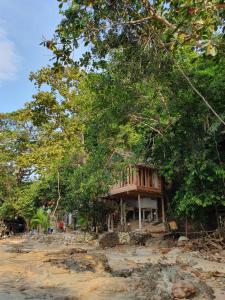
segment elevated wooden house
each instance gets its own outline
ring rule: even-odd
[[[132,230],[137,229],[142,230],[150,223],[165,222],[164,202],[163,195],[163,184],[162,179],[155,168],[141,164],[133,166],[128,166],[116,184],[111,187],[109,191],[109,198],[115,201],[118,205],[114,213],[108,216],[108,230],[114,230],[118,228],[121,230],[129,230],[129,228],[132,224]]]

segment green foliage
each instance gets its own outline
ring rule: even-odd
[[[11,219],[15,217],[15,210],[13,205],[14,204],[9,202],[5,202],[1,205],[0,210],[0,219],[4,220],[7,219]]]
[[[36,213],[32,219],[31,220],[31,225],[32,227],[37,229],[41,228],[44,232],[48,232],[47,231],[50,225],[49,221],[49,217],[45,211],[44,213],[44,210],[40,208],[41,209],[38,209]]]
[[[151,1],[146,0],[96,1],[74,1],[61,0],[59,6],[63,18],[56,30],[55,39],[49,41],[45,41],[44,45],[52,51],[57,59],[55,65],[58,66],[58,62],[65,64],[72,63],[71,55],[75,49],[79,47],[79,42],[81,38],[87,50],[80,61],[81,65],[88,65],[91,59],[94,60],[93,66],[105,67],[107,55],[114,50],[123,48],[132,47],[142,44],[150,51],[155,53],[160,49],[165,48],[172,52],[186,45],[197,48],[210,56],[215,56],[218,50],[221,51],[220,42],[223,38],[224,30],[224,13],[225,7],[220,0],[202,1],[185,0],[173,1],[168,0],[164,1],[159,0]]]
[[[154,158],[161,167],[162,173],[168,181],[173,181],[173,188],[170,196],[174,199],[174,203],[180,213],[184,213],[196,211],[197,206],[204,207],[209,206],[224,205],[224,161],[225,157],[224,144],[224,134],[223,125],[211,115],[203,103],[196,101],[196,94],[176,75],[176,69],[171,75],[170,81],[175,82],[172,86],[174,96],[169,103],[169,113],[175,117],[176,121],[169,126],[164,133],[163,136],[159,135],[155,141],[154,149],[152,153]],[[213,60],[206,61],[201,57],[196,60],[186,67],[192,79],[202,92],[221,115],[224,116],[224,90],[220,88],[224,83],[224,59],[220,59],[218,64]],[[180,87],[173,89],[173,86]]]
[[[82,230],[86,230],[90,227],[89,226],[88,216],[83,214],[83,215],[81,214],[79,215],[78,215],[77,219],[77,223],[80,227]]]
[[[224,85],[225,71],[223,26],[224,8],[220,1],[131,1],[58,1],[63,18],[56,31],[55,40],[45,42],[46,46],[55,54],[56,60],[53,67],[48,66],[35,73],[31,73],[30,78],[37,88],[37,92],[23,110],[0,115],[0,216],[10,216],[16,213],[29,221],[38,209],[37,219],[44,220],[44,212],[38,210],[41,206],[50,207],[53,211],[58,201],[58,211],[79,211],[80,219],[87,227],[91,219],[97,224],[112,208],[100,201],[101,196],[107,195],[109,187],[116,179],[116,174],[128,163],[144,162],[153,164],[159,168],[169,186],[166,191],[172,211],[181,214],[193,215],[201,208],[225,205],[224,193],[225,183],[224,163],[225,159],[225,141],[223,124],[211,112],[182,74],[181,68],[190,81],[207,100],[220,116],[224,120]],[[79,46],[78,41],[81,37],[86,47],[87,51],[79,62],[71,58],[72,51]],[[46,85],[50,88],[46,92]],[[79,64],[84,67],[79,69]]]

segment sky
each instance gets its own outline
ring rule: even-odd
[[[58,4],[57,0],[0,0],[0,113],[5,112],[10,112],[23,107],[24,103],[31,100],[35,90],[33,83],[29,81],[29,72],[36,71],[42,67],[50,63],[51,53],[40,44],[41,40],[51,38],[57,25],[60,21],[60,16],[58,13]]]

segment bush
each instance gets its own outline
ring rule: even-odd
[[[44,232],[46,233],[50,225],[49,218],[49,217],[46,212],[42,209],[40,208],[32,219],[31,222],[31,227],[40,230],[40,228]]]

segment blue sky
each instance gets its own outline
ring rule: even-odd
[[[28,78],[31,71],[35,71],[48,64],[52,54],[46,49],[39,45],[43,38],[51,38],[57,25],[60,21],[60,17],[58,13],[58,4],[57,0],[0,0],[0,112],[9,112],[23,107],[24,103],[30,101],[35,92],[35,88]]]

